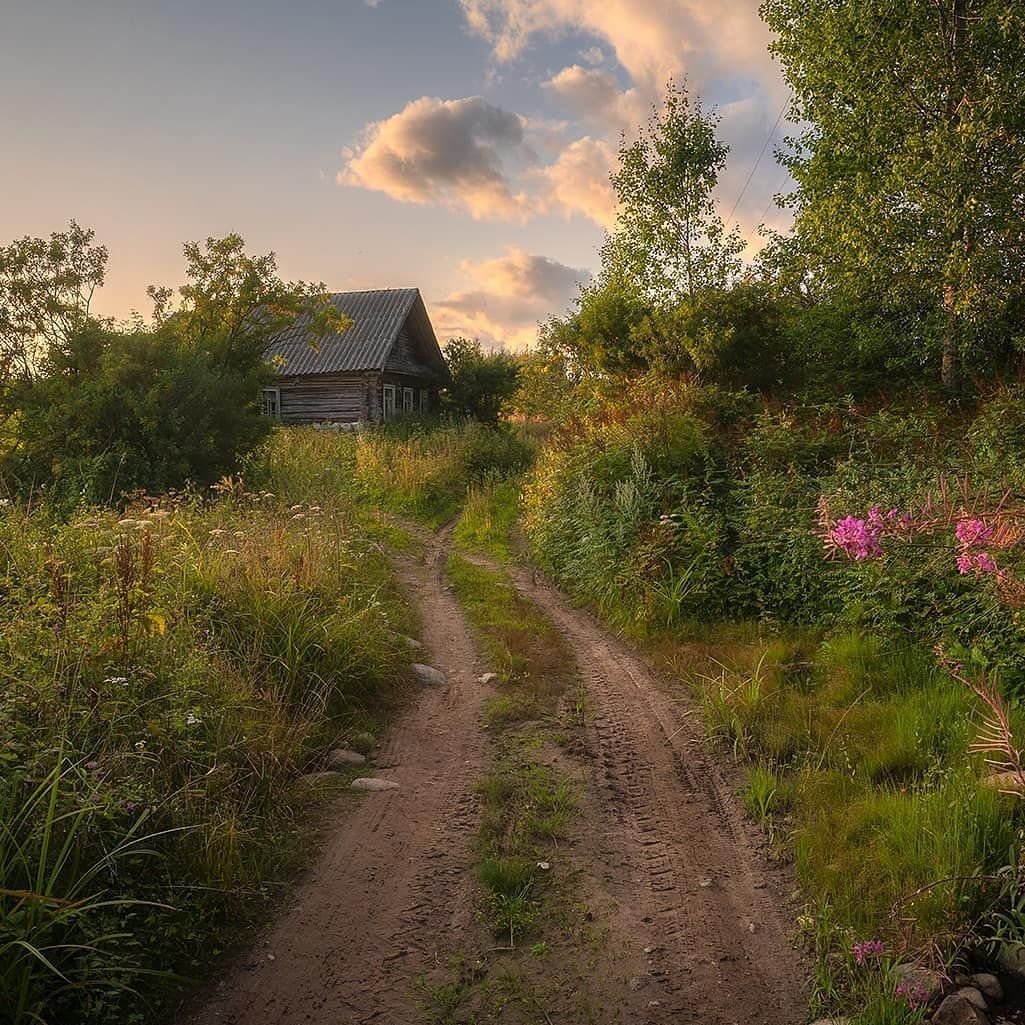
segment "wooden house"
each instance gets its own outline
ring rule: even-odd
[[[351,320],[349,328],[310,345],[302,318],[274,338],[265,353],[278,375],[274,386],[263,390],[262,401],[263,413],[289,423],[331,422],[336,423],[379,422],[401,414],[427,414],[437,409],[438,391],[450,377],[419,290],[414,288],[334,293],[331,303]]]

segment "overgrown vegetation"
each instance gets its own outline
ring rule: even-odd
[[[132,505],[125,513],[84,511],[65,523],[11,505],[0,512],[0,612],[6,625],[0,644],[0,805],[4,810],[0,849],[0,1016],[5,1021],[152,1021],[157,1014],[143,996],[163,993],[174,980],[153,973],[172,967],[182,975],[202,974],[223,943],[222,929],[279,897],[297,853],[298,814],[311,796],[301,777],[340,736],[374,731],[399,693],[397,632],[414,628],[393,590],[386,561],[352,512],[331,496],[318,505],[246,489],[231,479],[210,503],[185,495]]]

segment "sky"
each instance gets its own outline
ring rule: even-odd
[[[324,282],[330,290],[419,286],[440,339],[461,334],[518,350],[533,341],[539,320],[565,313],[598,264],[598,248],[615,212],[608,178],[622,134],[636,133],[670,77],[683,78],[721,118],[720,134],[732,149],[718,192],[720,207],[756,245],[758,225],[786,226],[772,199],[789,181],[772,156],[789,126],[780,117],[788,96],[752,0],[0,0],[0,138],[0,242],[59,231],[72,219],[93,230],[110,252],[106,284],[94,301],[94,312],[119,317],[150,312],[145,286],[183,282],[182,243],[238,231],[252,252],[276,252],[282,278]]]

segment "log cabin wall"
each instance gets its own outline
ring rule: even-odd
[[[354,422],[368,419],[371,414],[368,374],[324,374],[290,378],[282,377],[275,383],[280,395],[279,418],[284,423],[337,422]]]

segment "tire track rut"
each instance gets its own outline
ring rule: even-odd
[[[454,598],[441,585],[440,568],[447,537],[444,532],[430,542],[423,567],[407,559],[396,559],[396,569],[406,592],[420,607],[425,647],[431,662],[445,672],[448,682],[443,689],[423,691],[392,727],[376,761],[383,767],[376,774],[399,782],[401,790],[366,795],[353,810],[342,810],[308,876],[298,888],[290,906],[196,1013],[178,1020],[193,1025],[408,1025],[424,1020],[414,988],[419,977],[475,926],[472,917],[473,858],[469,845],[478,828],[479,810],[473,789],[487,762],[486,742],[477,722],[486,691],[476,682],[477,654],[470,631]]]
[[[516,587],[545,613],[568,643],[595,714],[580,736],[586,780],[577,850],[593,888],[611,898],[603,958],[613,968],[592,981],[603,1002],[594,1021],[665,1025],[797,1025],[807,1018],[802,964],[789,942],[780,897],[787,876],[765,858],[759,836],[746,823],[729,784],[720,774],[693,711],[669,699],[643,661],[529,569],[510,569]],[[424,691],[393,726],[378,757],[379,774],[402,784],[398,791],[369,795],[353,809],[342,809],[314,866],[285,911],[196,1013],[178,1018],[180,1025],[411,1025],[425,1021],[414,984],[455,950],[478,944],[481,932],[473,917],[473,845],[481,814],[473,787],[485,773],[491,751],[479,718],[489,690],[475,681],[480,668],[473,633],[443,578],[451,526],[427,538],[423,565],[397,558],[397,574],[421,614],[427,659],[447,673],[443,689]]]
[[[595,712],[588,739],[591,758],[590,814],[595,856],[604,867],[604,885],[619,904],[615,931],[623,941],[641,947],[654,987],[645,987],[634,1020],[648,1024],[696,1022],[714,1025],[796,1025],[807,1018],[807,1002],[802,993],[803,965],[789,938],[789,917],[781,910],[785,873],[765,856],[764,842],[745,820],[734,793],[713,760],[693,706],[683,708],[664,693],[643,661],[535,573],[521,567],[511,572],[519,590],[536,603],[568,640]]]

